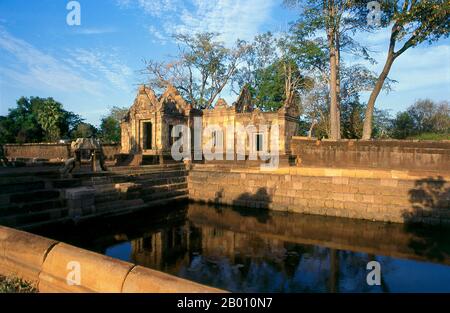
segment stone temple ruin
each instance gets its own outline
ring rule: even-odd
[[[194,119],[200,117],[202,128],[213,125],[218,125],[223,134],[222,140],[224,148],[227,141],[226,134],[226,127],[231,125],[236,129],[243,126],[248,133],[245,143],[245,158],[247,161],[250,153],[268,149],[270,133],[274,125],[278,125],[279,135],[279,153],[282,158],[289,154],[291,138],[298,132],[299,107],[295,106],[285,106],[274,112],[264,112],[252,106],[250,92],[244,87],[236,102],[229,106],[224,99],[219,99],[213,108],[201,110],[194,108],[186,102],[175,87],[169,86],[158,99],[153,90],[145,86],[141,86],[134,102],[121,124],[121,152],[128,165],[141,165],[144,159],[151,163],[162,163],[166,160],[171,160],[170,153],[174,139],[171,135],[173,127],[177,125],[188,126],[193,135]],[[215,141],[215,132],[208,134],[203,133],[201,140],[203,145],[210,141]],[[265,131],[260,130],[260,125],[267,125]],[[236,139],[234,152],[238,151]]]

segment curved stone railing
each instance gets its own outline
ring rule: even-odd
[[[7,276],[12,276],[20,278],[33,284],[41,292],[102,292],[117,293],[121,292],[134,293],[151,293],[155,292],[174,293],[194,293],[225,292],[221,290],[206,286],[170,275],[109,257],[36,235],[1,226],[0,227],[0,274]],[[71,274],[74,269],[78,271],[74,280]],[[72,267],[75,263],[78,266]]]

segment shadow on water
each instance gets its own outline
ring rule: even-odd
[[[450,187],[448,182],[441,176],[419,179],[415,183],[415,187],[409,191],[410,202],[412,206],[412,210],[404,213],[403,215],[405,222],[405,230],[416,236],[411,240],[410,245],[417,255],[421,255],[431,259],[444,260],[450,258],[450,227],[441,223],[442,219],[450,220]],[[438,228],[441,235],[437,236],[431,235],[430,228]],[[434,225],[417,225],[422,223],[425,220]]]

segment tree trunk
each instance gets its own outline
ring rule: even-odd
[[[373,114],[374,110],[375,103],[378,96],[381,91],[385,81],[387,77],[391,67],[395,59],[394,53],[389,53],[383,70],[379,76],[377,81],[368,101],[365,116],[363,128],[363,132],[362,139],[365,140],[370,140],[372,135]]]
[[[330,47],[330,125],[331,139],[336,140],[338,139],[338,127],[337,122],[338,118],[337,93],[337,82],[336,53],[334,47]]]
[[[330,1],[326,6],[326,10],[328,10],[328,18],[327,33],[329,52],[330,74],[330,82],[329,80],[330,88],[330,139],[335,140],[339,140],[338,115],[338,92],[337,88],[338,78],[337,67],[338,63],[337,59],[336,40],[336,32],[334,24],[335,13],[334,6],[334,2]]]
[[[337,76],[336,83],[336,103],[337,111],[336,115],[337,139],[341,139],[341,99],[340,72],[340,44],[339,35],[340,37],[339,31],[336,31],[336,78]]]

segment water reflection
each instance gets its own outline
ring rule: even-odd
[[[91,222],[74,227],[65,226],[64,230],[55,228],[35,231],[42,234],[115,257],[202,283],[232,291],[253,292],[367,292],[450,291],[450,262],[448,254],[450,242],[442,238],[450,238],[444,230],[435,231],[423,230],[427,238],[441,238],[433,243],[439,246],[439,258],[418,252],[413,243],[420,239],[417,232],[412,232],[402,225],[377,223],[345,219],[271,212],[263,212],[247,209],[222,208],[191,204],[186,207],[135,214],[131,216],[110,219],[104,224]],[[373,260],[380,261],[382,272],[382,286],[368,286],[366,282],[366,264]]]

